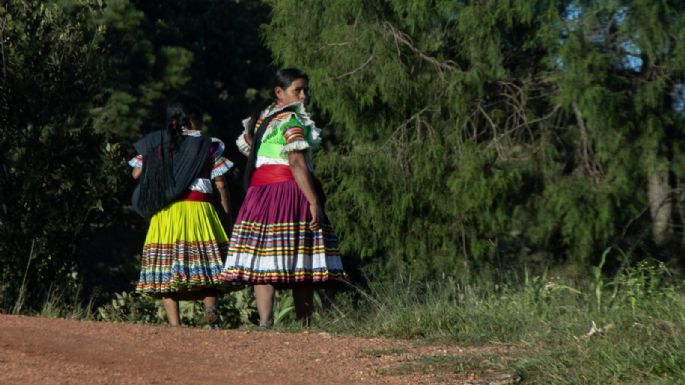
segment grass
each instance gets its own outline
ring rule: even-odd
[[[81,293],[80,286],[74,290],[66,291],[62,290],[50,289],[42,306],[38,314],[39,316],[49,318],[81,319],[94,320],[93,305],[93,301],[92,296],[89,301],[85,302],[81,300]]]
[[[415,346],[438,343],[465,346],[486,345],[484,349],[468,349],[459,353],[419,355],[403,348],[363,350],[358,353],[360,357],[398,356],[409,357],[398,366],[378,369],[380,374],[393,375],[410,373],[496,375],[511,375],[529,384],[685,384],[685,299],[682,282],[678,282],[658,263],[644,262],[632,267],[625,268],[608,280],[602,272],[602,264],[593,268],[585,281],[577,282],[547,275],[531,276],[526,274],[505,284],[496,284],[490,280],[457,281],[449,278],[425,282],[404,278],[374,283],[367,289],[353,288],[330,299],[317,297],[318,310],[313,321],[313,330],[370,337],[381,336],[413,340]],[[54,317],[154,323],[165,322],[160,303],[121,292],[108,304],[93,311],[90,304],[83,305],[77,294],[51,291],[37,315]],[[254,301],[247,290],[224,296],[220,308],[227,327],[240,327],[249,324],[254,317]],[[303,329],[294,321],[291,299],[286,291],[277,297],[276,310],[280,320],[275,330],[297,332]],[[202,326],[200,305],[187,302],[182,310],[186,324]]]
[[[394,348],[382,349],[369,348],[365,349],[361,349],[358,353],[358,357],[378,357],[390,355],[399,355],[407,352],[408,350],[405,348]]]
[[[390,371],[412,372],[457,371],[477,372],[486,367],[510,372],[520,377],[523,383],[546,384],[685,384],[685,334],[685,298],[682,284],[673,281],[664,267],[655,263],[643,263],[624,270],[612,279],[605,279],[598,275],[585,282],[572,284],[561,279],[547,276],[525,277],[520,282],[501,285],[482,282],[465,284],[450,280],[426,283],[400,279],[390,283],[377,283],[367,292],[339,299],[336,310],[326,312],[317,319],[316,325],[325,330],[346,333],[352,330],[362,336],[383,336],[462,345],[494,344],[507,347],[508,355],[489,354],[485,357],[471,355],[420,357]]]
[[[397,366],[392,368],[379,368],[380,374],[387,374],[391,375],[415,373],[429,374],[454,373],[458,374],[465,373],[476,373],[480,376],[503,371],[509,369],[505,365],[507,361],[502,359],[501,355],[497,353],[466,353],[457,355],[420,355]]]
[[[20,285],[19,293],[12,309],[11,314],[19,314],[23,309],[24,304],[26,296],[27,286],[27,279],[30,266],[31,262],[35,257],[34,252],[35,241],[32,241],[29,256],[23,277],[21,287]]]

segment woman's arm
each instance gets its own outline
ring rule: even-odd
[[[323,222],[323,218],[324,214],[318,197],[315,191],[311,173],[307,167],[303,151],[290,151],[288,154],[288,160],[291,171],[298,186],[304,194],[310,205],[310,212],[312,216],[312,220],[310,222],[310,228],[317,229]]]
[[[247,135],[247,131],[246,131],[239,135],[239,136],[236,140],[236,145],[241,154],[246,155],[244,156],[249,156],[250,149],[251,145],[251,141],[248,137]]]
[[[224,177],[222,176],[216,176],[214,181],[216,188],[219,193],[220,197],[220,202],[223,209],[226,214],[230,215],[230,211],[229,194],[227,189],[226,189]]]
[[[137,180],[138,179],[139,179],[142,173],[142,169],[136,167],[132,169],[132,177]]]

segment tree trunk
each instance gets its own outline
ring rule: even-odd
[[[673,206],[672,196],[668,178],[668,170],[665,168],[651,166],[648,175],[648,195],[649,207],[652,220],[652,235],[654,243],[658,246],[663,245],[668,238],[670,228],[669,227]]]

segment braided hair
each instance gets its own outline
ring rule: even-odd
[[[308,82],[309,79],[306,73],[296,68],[285,68],[277,71],[271,83],[270,94],[270,98],[263,100],[253,112],[250,117],[247,129],[247,136],[251,143],[250,151],[245,169],[244,178],[244,183],[246,188],[249,186],[252,175],[256,167],[257,153],[261,144],[262,138],[266,130],[266,125],[261,125],[255,130],[257,124],[263,110],[276,101],[275,88],[278,87],[284,89],[288,88],[296,79],[304,79]]]
[[[190,99],[183,97],[177,97],[168,104],[166,111],[166,129],[160,131],[160,138],[158,146],[146,150],[141,177],[139,206],[142,212],[152,213],[163,207],[166,201],[166,190],[175,183],[174,172],[174,159],[173,154],[177,152],[184,138],[183,130],[198,128],[201,124],[202,114],[201,110],[190,103]]]
[[[166,132],[169,141],[168,148],[170,152],[174,152],[178,147],[183,138],[182,133],[184,129],[188,130],[200,127],[202,113],[198,108],[182,97],[178,97],[169,103],[166,110]]]

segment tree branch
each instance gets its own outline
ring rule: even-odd
[[[573,109],[577,120],[580,133],[580,158],[583,168],[591,179],[596,183],[600,181],[603,175],[603,172],[600,164],[591,153],[589,141],[585,124],[578,106],[574,102]]]
[[[502,149],[499,140],[497,130],[497,126],[492,119],[482,107],[479,103],[477,106],[478,111],[480,111],[481,115],[487,120],[491,127],[493,132],[493,138],[491,142],[487,147],[494,145],[497,152],[500,157],[504,157]]]
[[[374,55],[372,53],[367,60],[358,67],[357,68],[353,70],[340,75],[334,79],[339,80],[345,77],[350,76],[360,71],[365,67],[374,59]]]
[[[391,34],[395,40],[396,44],[400,44],[405,46],[423,60],[426,61],[436,67],[441,76],[443,75],[443,70],[453,72],[460,71],[458,65],[453,61],[449,60],[442,62],[438,60],[438,59],[427,54],[415,47],[409,36],[398,30],[389,22],[385,21],[383,24],[385,30]],[[399,47],[398,49],[398,55],[399,53]]]

